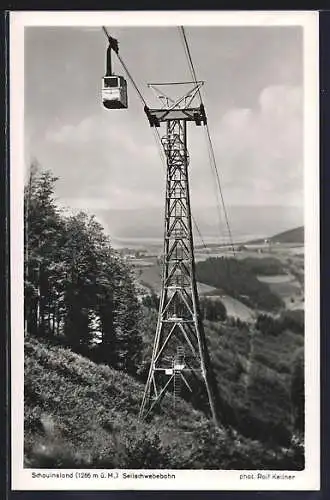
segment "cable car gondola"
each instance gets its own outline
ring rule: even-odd
[[[102,80],[102,101],[105,108],[110,109],[127,109],[128,105],[127,92],[127,82],[123,76],[116,75],[112,73],[111,56],[111,49],[118,53],[118,42],[110,36],[109,41],[109,45],[107,51],[106,69],[106,73]]]
[[[102,80],[102,99],[104,107],[108,109],[125,109],[128,107],[127,96],[127,84],[125,79],[121,76],[111,75],[112,76],[105,75]]]

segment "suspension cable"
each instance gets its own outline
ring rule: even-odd
[[[216,175],[216,178],[220,194],[225,216],[227,228],[233,252],[235,256],[235,253],[232,236],[227,213],[224,201],[219,174],[216,163],[214,151],[209,129],[208,124],[206,124],[206,128],[211,160],[213,164]],[[116,55],[139,97],[144,106],[147,106],[147,103],[123,60],[118,51],[115,50]],[[198,82],[191,55],[185,32],[184,27],[181,25],[181,33],[184,41],[184,45],[194,83]],[[207,248],[195,219],[192,217],[195,226],[204,247]],[[112,40],[106,28],[103,25],[102,28],[109,42]],[[202,105],[203,101],[200,89],[199,87],[197,91],[199,96]],[[157,130],[158,137],[161,145],[161,139]]]
[[[144,98],[127,67],[120,55],[118,51],[114,50],[123,68],[131,82],[144,106],[147,106],[146,100]],[[159,154],[161,158],[162,163],[166,170],[166,158],[165,158],[162,144],[160,135],[158,129],[154,129],[155,133],[156,131],[155,138],[156,142],[159,148]],[[205,250],[208,251],[208,249],[206,245],[201,232],[195,219],[192,214],[192,220],[195,227],[197,233],[200,239]],[[103,30],[110,44],[111,38],[106,28],[102,25],[102,30]],[[201,94],[198,88],[199,95],[201,100]],[[194,75],[194,79],[196,82],[196,75]]]
[[[188,61],[189,66],[194,83],[197,83],[197,78],[194,66],[192,61],[192,57],[190,51],[185,32],[183,25],[179,28],[183,39],[183,43],[186,54]],[[201,93],[200,88],[198,88],[198,94],[202,105],[203,101]]]
[[[206,134],[208,147],[210,155],[211,165],[213,168],[216,176],[216,180],[218,187],[222,205],[226,223],[231,248],[234,256],[235,256],[235,250],[227,211],[222,190],[219,171],[217,165],[214,149],[208,124],[206,122]],[[184,27],[182,25],[179,29],[182,36],[184,46],[191,74],[194,81],[197,85],[197,77],[188,43],[186,36]],[[198,88],[198,92],[200,103],[204,105],[202,97],[201,90]]]
[[[118,51],[114,50],[115,54],[116,52],[117,57],[121,64],[128,77],[136,91],[140,99],[144,106],[147,106],[146,100],[144,98],[133,78],[126,65],[120,55]],[[109,42],[111,41],[111,38],[106,28],[102,26],[102,28]]]

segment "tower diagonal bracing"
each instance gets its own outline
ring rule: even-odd
[[[187,123],[192,122],[199,126],[206,123],[206,117],[203,105],[194,108],[193,101],[202,82],[196,82],[188,92],[178,99],[169,98],[162,90],[160,94],[162,107],[153,109],[144,107],[151,127],[159,127],[165,123],[166,131],[162,141],[167,163],[166,180],[164,239],[162,286],[157,324],[150,367],[140,411],[140,418],[146,418],[160,406],[165,394],[172,393],[174,404],[179,396],[194,400],[199,393],[203,399],[207,400],[209,409],[215,423],[218,424],[217,388],[213,374],[202,321],[201,319],[196,281],[189,185],[189,157],[187,147]],[[158,92],[161,84],[153,87]]]

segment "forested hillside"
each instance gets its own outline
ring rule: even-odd
[[[39,171],[35,166],[31,171],[29,182],[25,192],[26,226],[25,312],[26,329],[30,334],[49,339],[58,337],[73,350],[87,355],[93,359],[106,362],[119,369],[123,369],[130,373],[135,373],[140,361],[141,343],[141,335],[137,328],[139,309],[133,276],[130,270],[112,249],[108,238],[105,234],[102,227],[93,217],[81,212],[74,215],[69,215],[59,209],[54,200],[54,185],[56,178],[49,172]]]
[[[55,179],[52,174],[33,168],[25,191],[26,225],[25,310],[26,323],[25,342],[25,444],[26,464],[35,467],[152,467],[266,469],[303,469],[304,397],[304,372],[303,365],[304,319],[302,310],[283,313],[276,319],[263,313],[252,326],[227,317],[223,306],[209,301],[201,302],[206,334],[220,394],[222,422],[220,430],[215,429],[208,419],[208,405],[202,402],[198,408],[180,399],[174,412],[171,394],[166,395],[162,409],[148,422],[138,422],[138,412],[149,367],[157,317],[158,298],[154,294],[139,302],[135,288],[134,276],[128,266],[111,247],[110,240],[95,219],[83,213],[69,214],[59,209],[54,198]],[[252,275],[233,260],[231,264],[235,280],[233,289],[253,293],[255,282],[248,284]],[[279,306],[269,294],[260,295],[261,286],[252,296],[266,305]],[[197,270],[211,278],[209,266]]]
[[[255,273],[258,264],[252,259],[238,260],[234,258],[218,257],[216,258],[212,257],[204,261],[198,262],[196,266],[196,277],[198,281],[216,288],[222,292],[238,299],[249,307],[256,308],[267,311],[276,311],[282,307],[283,303],[280,297],[272,293],[268,285],[259,281]],[[261,268],[260,274],[265,274],[266,265]],[[271,262],[270,270],[273,270],[275,266],[274,262]]]
[[[128,375],[104,365],[98,365],[66,348],[28,336],[25,345],[25,467],[63,468],[131,468],[245,469],[299,470],[303,468],[303,450],[297,443],[287,447],[264,444],[256,440],[244,437],[233,429],[225,428],[215,429],[202,412],[194,410],[186,401],[178,401],[175,411],[169,395],[164,398],[162,413],[156,413],[151,423],[139,422],[137,418],[143,385]]]
[[[252,326],[238,320],[228,320],[224,322],[203,321],[210,353],[217,380],[220,395],[222,419],[223,423],[238,430],[246,437],[257,439],[266,443],[270,441],[285,446],[289,445],[292,433],[304,434],[304,373],[301,364],[301,355],[304,343],[304,320],[302,311],[288,311],[280,315],[277,319],[263,314],[258,316],[256,323]],[[142,325],[144,346],[140,374],[142,380],[146,379],[152,352],[152,348],[157,319],[157,309],[144,310]],[[205,407],[199,408],[205,412],[209,407],[205,401]],[[300,386],[299,391],[291,389]]]

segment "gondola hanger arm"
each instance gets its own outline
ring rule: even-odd
[[[103,30],[106,35],[107,39],[108,39],[110,48],[117,54],[119,53],[119,47],[118,40],[109,35],[109,34],[106,28],[104,27],[102,27]]]

